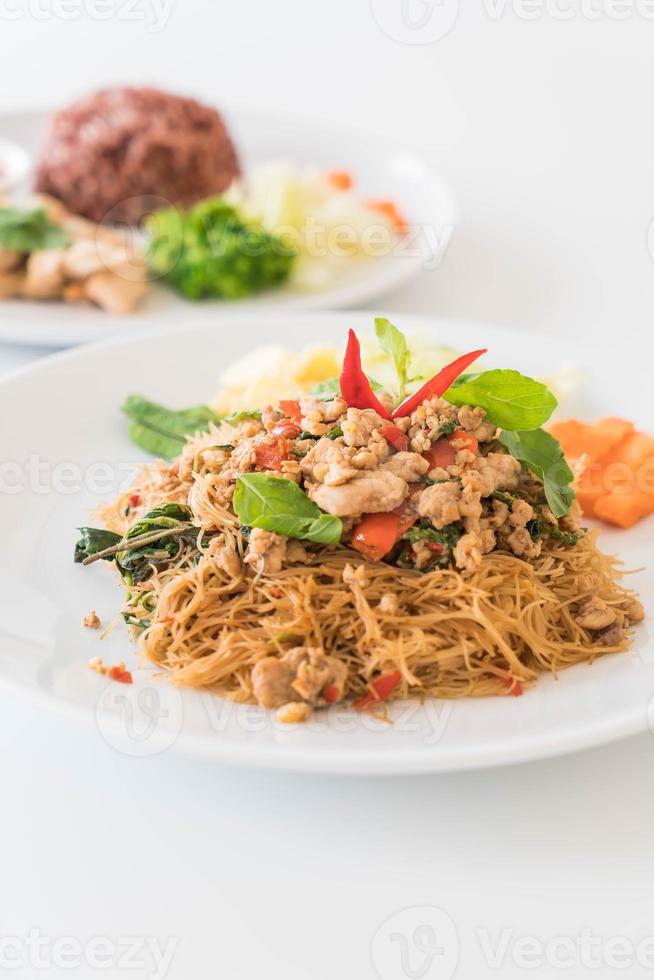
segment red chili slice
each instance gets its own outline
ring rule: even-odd
[[[392,418],[408,416],[427,399],[435,396],[439,397],[445,393],[465,370],[469,366],[483,354],[487,352],[487,349],[481,349],[476,351],[463,355],[444,368],[440,372],[427,382],[415,393],[398,406],[392,413]]]
[[[363,696],[354,702],[354,707],[361,711],[365,710],[375,704],[385,700],[391,695],[400,683],[402,676],[400,671],[394,671],[387,674],[383,674],[370,685],[370,690]]]

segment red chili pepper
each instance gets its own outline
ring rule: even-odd
[[[394,424],[388,424],[381,427],[379,431],[389,444],[399,452],[408,450],[409,440],[406,434]]]
[[[281,400],[279,403],[280,410],[296,423],[300,423],[302,417],[299,400]]]
[[[392,418],[408,416],[426,399],[444,394],[464,371],[469,366],[482,355],[486,353],[488,349],[482,349],[463,355],[444,368],[435,376],[427,382],[413,395],[407,399],[393,411]]]
[[[353,330],[350,329],[340,381],[340,387],[342,396],[349,407],[360,409],[373,409],[383,418],[390,421],[391,414],[376,397],[369,382],[362,369],[361,362],[360,344]]]
[[[370,690],[363,696],[354,702],[354,707],[361,711],[365,710],[369,707],[379,702],[387,699],[394,691],[400,683],[402,676],[400,671],[394,671],[387,674],[383,674],[370,685]]]
[[[133,684],[133,679],[131,673],[126,670],[122,670],[116,666],[109,667],[108,674],[109,678],[118,682],[128,684]]]
[[[431,447],[422,454],[424,458],[428,460],[430,464],[430,469],[441,468],[446,468],[454,464],[456,459],[456,453],[453,447],[447,440],[441,438],[434,443]]]
[[[323,689],[322,693],[325,700],[329,703],[334,703],[338,701],[340,696],[340,692],[336,685],[331,684],[327,684]]]

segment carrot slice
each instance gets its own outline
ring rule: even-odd
[[[595,516],[600,519],[623,528],[633,527],[638,521],[654,513],[654,493],[647,493],[641,490],[635,489],[629,493],[611,493],[600,498],[595,505]]]
[[[634,429],[634,424],[626,420],[615,418],[606,418],[592,425],[582,423],[576,420],[569,420],[565,422],[555,422],[549,428],[550,432],[561,444],[565,455],[569,461],[574,462],[583,455],[587,456],[590,462],[599,462],[610,451],[631,433]]]

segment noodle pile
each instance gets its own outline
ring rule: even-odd
[[[626,630],[613,647],[577,625],[573,614],[589,596],[600,596],[626,623],[635,594],[622,586],[619,563],[598,551],[595,531],[569,547],[551,541],[537,559],[524,560],[499,550],[487,555],[475,571],[439,570],[424,574],[369,560],[342,546],[310,550],[306,563],[291,565],[275,575],[259,577],[245,565],[237,579],[223,571],[213,556],[229,540],[242,558],[247,544],[234,514],[212,500],[211,479],[198,474],[189,495],[173,483],[165,467],[145,469],[136,486],[149,507],[171,496],[191,501],[200,544],[206,528],[222,528],[193,563],[194,547],[183,546],[173,567],[157,572],[132,590],[125,611],[152,624],[139,637],[144,658],[170,672],[175,683],[206,688],[237,702],[253,702],[251,671],[257,661],[299,645],[321,648],[348,666],[347,698],[365,694],[372,676],[394,669],[403,675],[396,696],[456,698],[514,694],[535,683],[539,672],[553,672],[628,648],[632,639]],[[107,525],[121,533],[130,522],[123,516],[125,498],[121,498],[101,515]]]

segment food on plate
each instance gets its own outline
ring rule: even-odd
[[[93,304],[110,313],[123,314],[132,312],[149,290],[147,264],[135,245],[116,229],[100,227],[85,219],[68,214],[59,203],[43,197],[33,209],[0,208],[0,298],[20,298],[42,300],[60,300]]]
[[[239,173],[238,158],[225,124],[217,111],[194,100],[151,88],[118,87],[106,89],[80,99],[52,116],[38,161],[36,183],[38,190],[59,199],[70,211],[100,223],[108,217],[114,223],[138,224],[143,215],[151,211],[153,197],[184,208],[202,199],[222,193]]]
[[[236,208],[217,197],[198,203],[186,213],[176,208],[158,211],[148,220],[150,266],[155,275],[162,277],[188,298],[196,300],[206,297],[238,299],[284,283],[289,277],[295,253],[282,239],[270,234],[259,224],[252,220],[246,221]]]
[[[355,261],[389,255],[408,230],[408,224],[395,203],[388,200],[366,199],[357,192],[353,176],[345,171],[301,170],[286,161],[270,161],[253,166],[244,176],[233,183],[226,195],[227,201],[238,206],[247,217],[262,224],[269,233],[281,238],[297,256],[292,268],[291,283],[299,288],[312,289],[323,288]]]
[[[654,512],[654,437],[637,430],[632,422],[619,418],[605,418],[593,424],[586,424],[574,419],[551,424],[550,431],[560,442],[564,452],[576,472],[576,493],[584,514],[624,528],[629,528]]]
[[[120,662],[119,664],[106,667],[100,657],[94,657],[88,663],[88,667],[103,676],[107,676],[111,679],[120,683],[129,684],[133,684],[133,678],[131,673],[126,667],[125,662]]]
[[[145,466],[125,493],[99,513],[103,528],[82,527],[74,558],[87,566],[102,560],[112,564],[126,592],[122,616],[139,639],[142,655],[181,684],[208,688],[225,697],[277,710],[283,722],[303,721],[314,708],[348,702],[368,712],[397,697],[519,695],[546,670],[555,673],[571,665],[629,649],[633,628],[645,612],[633,592],[622,585],[618,563],[597,550],[596,535],[581,526],[572,473],[555,438],[544,430],[557,402],[545,385],[513,370],[481,369],[482,349],[461,355],[415,388],[412,353],[402,332],[381,317],[375,324],[378,341],[391,355],[397,372],[393,389],[374,388],[362,368],[359,340],[351,330],[338,382],[313,394],[293,398],[281,383],[275,399],[219,419],[207,415],[210,409],[171,412],[137,398],[130,414],[175,437],[176,459]]]

